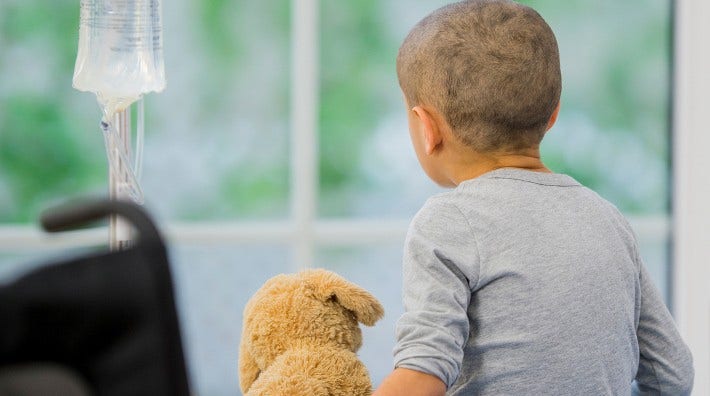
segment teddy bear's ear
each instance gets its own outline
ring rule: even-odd
[[[303,271],[302,275],[306,281],[312,288],[316,297],[323,301],[334,300],[347,309],[354,313],[358,321],[368,326],[373,326],[384,314],[384,309],[377,299],[371,294],[357,285],[347,281],[335,273],[325,270],[319,269]]]

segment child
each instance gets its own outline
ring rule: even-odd
[[[534,10],[508,0],[470,0],[443,7],[419,22],[401,45],[396,68],[407,107],[411,140],[422,168],[435,183],[455,189],[429,199],[413,220],[406,241],[403,270],[405,312],[396,328],[395,371],[385,379],[375,395],[557,395],[630,395],[634,380],[640,393],[683,395],[691,392],[694,373],[690,354],[642,263],[633,231],[615,207],[568,176],[550,172],[540,159],[539,146],[545,132],[551,128],[558,114],[561,85],[558,48],[553,32]]]

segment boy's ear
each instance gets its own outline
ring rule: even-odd
[[[549,120],[548,121],[545,131],[549,131],[553,126],[557,120],[559,113],[561,105],[561,101],[560,103],[559,101]]]
[[[439,119],[434,116],[430,111],[421,106],[416,106],[410,111],[413,111],[419,120],[424,140],[424,148],[427,155],[432,155],[441,144],[443,140],[441,127]]]

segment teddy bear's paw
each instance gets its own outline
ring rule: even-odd
[[[265,378],[259,378],[244,396],[329,396],[330,394],[326,386],[321,382],[314,378],[299,374],[286,377],[273,378],[269,380]]]

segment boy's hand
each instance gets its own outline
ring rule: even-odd
[[[442,380],[435,376],[417,371],[403,368],[396,368],[382,383],[372,396],[444,396],[446,391],[446,386]]]

